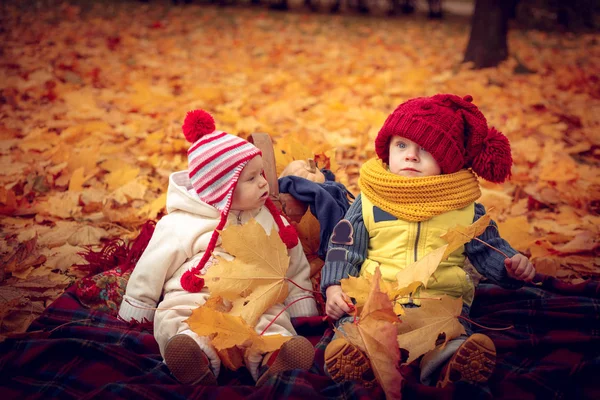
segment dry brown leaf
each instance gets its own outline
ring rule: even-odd
[[[561,246],[556,246],[554,249],[562,254],[570,254],[596,250],[600,247],[600,243],[598,240],[598,236],[588,231],[584,231],[577,234],[574,239],[567,243]]]
[[[35,237],[19,245],[13,252],[6,255],[2,258],[2,263],[6,272],[17,272],[27,270],[31,267],[39,265],[46,261],[46,257],[42,254],[39,253],[39,249],[37,247],[37,237]]]
[[[299,223],[292,222],[298,233],[299,238],[301,242],[306,255],[316,255],[318,251],[320,242],[320,226],[319,222],[313,214],[308,209],[301,219]]]
[[[360,315],[359,323],[343,323],[341,333],[345,335],[348,340],[367,354],[374,373],[379,383],[382,387],[388,399],[400,399],[402,382],[403,378],[399,371],[400,354],[396,339],[398,316],[394,313],[392,304],[387,295],[380,290],[379,283],[381,279],[381,274],[378,266],[373,277],[371,291]]]
[[[288,293],[288,284],[286,280],[286,274],[289,263],[289,257],[285,246],[274,229],[268,236],[264,229],[255,219],[241,226],[233,225],[228,227],[221,233],[222,247],[229,254],[235,257],[231,262],[222,257],[217,257],[218,262],[210,267],[204,277],[206,285],[209,289],[212,296],[221,296],[232,301],[233,307],[230,314],[241,316],[250,326],[254,326],[262,314],[273,305],[284,301]]]
[[[465,333],[464,327],[459,322],[457,317],[461,314],[463,302],[461,298],[456,299],[448,296],[443,296],[441,300],[435,299],[423,299],[419,308],[407,308],[398,325],[398,332],[397,343],[400,348],[408,350],[409,354],[407,362],[408,364],[423,354],[435,348],[436,342],[440,333],[445,333],[446,342]]]
[[[84,252],[85,248],[77,246],[73,246],[68,243],[64,244],[64,245],[50,249],[44,249],[43,253],[47,258],[45,265],[46,267],[63,272],[70,270],[72,266],[84,264],[85,260],[80,254]]]

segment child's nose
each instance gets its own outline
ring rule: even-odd
[[[264,176],[262,175],[261,174],[259,181],[260,188],[261,187],[267,186],[268,182]]]
[[[405,160],[408,161],[418,161],[418,153],[419,149],[415,146],[409,146],[405,154]]]

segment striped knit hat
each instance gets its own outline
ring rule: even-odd
[[[375,141],[376,153],[385,163],[389,163],[389,145],[391,137],[395,135],[404,137],[420,145],[434,157],[444,174],[450,174],[469,167],[479,176],[489,181],[500,183],[506,180],[511,174],[512,159],[509,141],[505,136],[494,128],[488,128],[486,118],[472,102],[473,98],[469,95],[462,97],[451,94],[439,94],[434,96],[415,98],[400,104],[392,114],[388,116]]]
[[[182,129],[185,137],[192,144],[188,152],[188,172],[191,183],[201,201],[214,207],[220,211],[221,217],[218,225],[212,235],[205,253],[197,266],[184,273],[181,279],[182,288],[190,292],[199,292],[204,285],[203,279],[197,276],[210,257],[216,245],[219,233],[225,226],[233,198],[233,193],[237,184],[240,174],[249,161],[255,157],[262,154],[260,150],[246,140],[224,132],[215,130],[215,122],[211,115],[203,110],[195,110],[187,113]],[[288,248],[293,248],[298,242],[298,238],[294,228],[290,225],[285,226],[281,215],[272,201],[268,198],[265,204],[271,213],[279,229],[279,235]]]

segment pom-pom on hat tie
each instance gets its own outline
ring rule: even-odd
[[[204,287],[204,281],[198,275],[210,257],[217,243],[219,232],[225,227],[233,198],[233,193],[236,187],[240,174],[249,161],[262,153],[258,148],[244,139],[224,132],[215,130],[215,123],[213,117],[204,110],[195,110],[187,113],[182,128],[185,138],[192,144],[188,151],[188,174],[191,183],[200,200],[214,207],[220,211],[220,220],[198,265],[183,274],[180,281],[183,288],[190,292],[198,292]],[[297,233],[288,231],[289,226],[285,226],[281,215],[272,202],[268,199],[266,204],[274,219],[279,229],[280,236],[288,248],[294,247],[298,242]]]
[[[479,176],[489,181],[499,183],[504,181],[511,175],[512,158],[508,139],[494,128],[489,130],[486,119],[477,107],[472,103],[473,97],[469,95],[462,97],[450,94],[439,94],[434,96],[415,98],[399,105],[384,123],[375,140],[376,153],[384,162],[389,163],[389,145],[391,137],[395,135],[404,137],[420,145],[434,157],[444,174],[454,173],[464,168],[471,168]]]

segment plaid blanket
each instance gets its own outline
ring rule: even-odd
[[[0,342],[0,391],[2,399],[77,399],[96,398],[125,399],[138,398],[161,399],[312,398],[376,399],[384,397],[381,388],[367,389],[355,383],[335,384],[323,373],[323,353],[332,336],[332,330],[319,318],[296,319],[294,323],[299,333],[310,338],[316,346],[316,359],[311,371],[292,371],[272,377],[262,388],[255,388],[247,371],[241,369],[235,373],[224,371],[217,387],[186,386],[178,383],[163,364],[154,337],[142,326],[131,326],[107,314],[84,307],[72,287],[53,303],[31,326],[27,334]],[[471,315],[475,322],[489,327],[515,325],[512,330],[492,331],[476,328],[492,337],[498,349],[498,364],[487,390],[458,385],[444,389],[426,387],[417,383],[414,363],[402,369],[406,377],[402,398],[461,398],[548,399],[600,399],[600,283],[590,282],[575,286],[563,284],[548,277],[540,287],[527,286],[517,291],[509,291],[490,284],[480,284]]]

